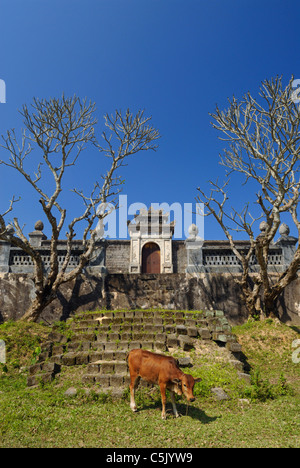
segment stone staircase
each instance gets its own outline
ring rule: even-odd
[[[212,340],[225,347],[235,355],[241,352],[241,347],[231,329],[222,310],[197,312],[165,310],[121,310],[117,311],[81,312],[67,321],[65,332],[52,331],[49,336],[49,340],[42,348],[38,363],[29,368],[28,386],[38,385],[40,381],[49,382],[59,373],[64,366],[74,366],[81,369],[83,382],[98,387],[104,392],[110,391],[114,396],[121,396],[129,383],[129,376],[127,366],[126,356],[131,349],[141,348],[160,353],[173,352],[179,349],[186,351],[193,349],[197,342],[205,340]],[[189,366],[189,357],[179,358],[179,364],[183,367]]]

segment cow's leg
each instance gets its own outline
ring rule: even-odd
[[[172,391],[170,391],[170,395],[173,409],[173,412],[176,418],[179,417],[179,414],[176,407],[175,400],[175,393]]]
[[[162,419],[165,420],[166,418],[166,384],[164,383],[159,383],[160,387],[162,403]]]
[[[134,375],[130,377],[131,381],[130,382],[130,393],[131,397],[130,402],[130,407],[135,413],[137,410],[137,408],[135,402],[135,391],[139,383],[140,379],[140,377],[136,375]]]

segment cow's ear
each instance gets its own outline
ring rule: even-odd
[[[202,381],[202,379],[201,378],[198,378],[194,379],[195,383]]]
[[[181,383],[181,380],[179,379],[172,379],[172,383],[179,384]]]

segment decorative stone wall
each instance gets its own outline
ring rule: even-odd
[[[197,237],[197,231],[191,226],[189,238],[184,241],[171,239],[170,230],[168,238],[156,239],[156,243],[168,241],[169,251],[162,247],[164,260],[163,264],[169,266],[171,261],[173,274],[167,269],[162,274],[133,274],[128,272],[133,264],[131,247],[134,237],[129,240],[101,240],[96,244],[96,248],[82,275],[72,282],[62,286],[57,299],[45,311],[42,318],[49,322],[66,318],[78,310],[93,310],[101,308],[113,309],[120,308],[162,308],[187,310],[222,309],[232,323],[241,323],[248,317],[244,306],[241,292],[234,280],[234,275],[241,273],[241,266],[232,251],[227,241],[203,241]],[[18,319],[24,314],[34,297],[33,271],[34,267],[31,258],[18,248],[5,241],[0,241],[0,322],[10,319]],[[297,239],[290,236],[288,226],[282,225],[279,232],[281,237],[269,249],[269,273],[275,275],[282,273],[290,262],[296,248]],[[300,325],[300,280],[298,279],[287,287],[275,308],[279,308],[281,320],[296,325]],[[30,241],[41,253],[44,263],[46,275],[49,267],[50,243],[44,236],[41,223],[36,223],[35,230],[30,235]],[[82,241],[75,241],[73,249],[69,269],[77,265],[79,256],[82,251]],[[59,262],[63,263],[66,253],[66,241],[59,241]],[[250,245],[245,241],[239,241],[236,248],[247,249]],[[254,274],[258,268],[257,259],[253,256],[251,269]],[[139,256],[143,242],[149,241],[149,237],[139,237]]]
[[[153,275],[133,275],[128,273],[124,274],[92,275],[87,273],[61,287],[57,299],[45,309],[40,319],[50,323],[59,320],[64,320],[79,311],[106,309],[116,309],[155,308],[185,310],[199,310],[222,309],[231,324],[241,324],[247,320],[247,312],[243,303],[241,291],[234,281],[232,274],[225,273],[205,274],[194,275],[185,273]],[[34,286],[28,275],[7,273],[0,275],[0,322],[11,319],[15,320],[21,317],[29,306],[34,294]],[[284,322],[298,326],[300,325],[300,277],[286,288],[280,300],[275,306],[279,311],[279,317]]]

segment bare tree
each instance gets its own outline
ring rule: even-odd
[[[0,160],[0,164],[5,165],[19,172],[33,188],[36,192],[51,229],[50,258],[50,269],[46,275],[41,255],[38,249],[31,245],[24,233],[18,219],[14,218],[12,225],[6,226],[5,219],[6,215],[11,212],[18,199],[13,197],[6,212],[0,215],[0,239],[8,241],[13,245],[19,247],[32,258],[34,265],[35,298],[22,319],[34,321],[38,319],[45,307],[55,299],[60,286],[78,276],[90,259],[95,247],[96,237],[95,222],[107,215],[106,210],[99,210],[99,204],[113,203],[117,207],[117,195],[120,191],[123,180],[116,174],[119,168],[126,165],[128,157],[140,151],[157,149],[156,141],[159,137],[159,132],[150,125],[151,117],[144,117],[144,111],[140,111],[134,116],[128,109],[124,116],[118,109],[113,115],[105,114],[104,119],[106,129],[102,134],[103,145],[97,141],[95,134],[95,104],[75,97],[69,98],[63,95],[61,99],[40,100],[34,98],[31,112],[25,104],[21,112],[24,119],[25,128],[22,133],[21,142],[19,142],[14,129],[7,132],[6,136],[2,136],[3,142],[1,147],[9,153],[8,159]],[[102,177],[102,182],[95,181],[90,193],[85,195],[83,191],[74,188],[73,192],[83,200],[83,211],[69,223],[66,235],[66,253],[63,264],[59,266],[58,253],[58,242],[66,221],[67,210],[61,205],[60,196],[63,189],[63,181],[68,169],[76,164],[78,158],[87,145],[92,145],[110,159],[110,167]],[[82,240],[83,250],[79,257],[78,265],[70,271],[69,264],[77,227],[80,222],[86,222]],[[25,166],[33,150],[39,151],[39,162],[33,175]],[[97,167],[92,167],[93,172],[99,171]],[[51,179],[53,183],[52,190],[49,188]]]
[[[259,97],[255,99],[248,93],[239,101],[234,97],[229,100],[229,108],[222,112],[217,106],[215,113],[211,114],[213,127],[222,132],[221,139],[229,144],[221,158],[221,163],[226,169],[225,184],[210,181],[211,189],[210,193],[206,193],[198,187],[198,200],[205,204],[208,215],[212,215],[224,231],[232,249],[242,265],[242,277],[236,280],[241,285],[246,304],[251,314],[264,313],[268,316],[274,313],[274,304],[286,286],[297,278],[297,272],[300,266],[300,220],[299,216],[300,162],[300,110],[292,99],[293,87],[293,78],[284,89],[281,77],[261,82]],[[279,228],[284,213],[290,214],[298,231],[298,246],[290,264],[284,272],[275,278],[270,276],[268,269],[269,249]],[[228,207],[230,176],[234,172],[242,175],[244,186],[250,181],[257,185],[256,202],[259,208],[260,214],[252,215],[247,202],[242,212]],[[238,231],[243,232],[249,240],[249,248],[243,251],[237,245],[233,234]],[[256,237],[254,232],[257,221],[262,219],[266,220],[262,234]],[[259,271],[255,274],[250,274],[253,255],[258,259]]]

